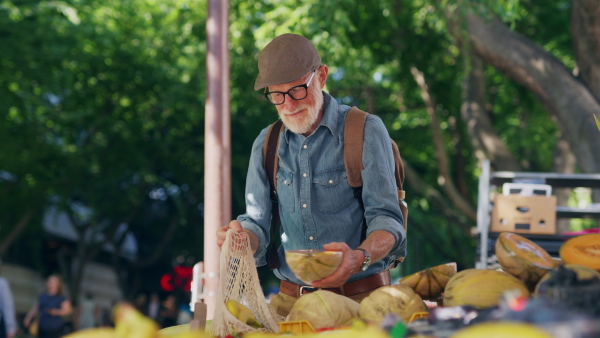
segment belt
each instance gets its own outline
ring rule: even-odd
[[[330,288],[317,288],[308,286],[304,286],[283,280],[281,280],[280,287],[280,292],[292,297],[297,298],[305,294],[320,290],[325,290],[349,297],[365,292],[387,285],[390,285],[391,279],[389,270],[385,270],[377,274],[345,284],[340,287]]]

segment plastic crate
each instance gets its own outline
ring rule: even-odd
[[[305,320],[300,321],[296,321],[280,322],[278,324],[280,333],[289,333],[298,334],[311,333],[315,331],[311,324]]]

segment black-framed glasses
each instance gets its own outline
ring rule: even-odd
[[[300,85],[293,87],[286,92],[275,91],[269,92],[265,92],[264,95],[268,101],[275,105],[280,105],[284,103],[286,94],[291,98],[295,100],[301,100],[306,98],[308,94],[308,88],[315,74],[317,69],[314,69],[311,76],[306,84]]]

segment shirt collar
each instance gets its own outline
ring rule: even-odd
[[[338,103],[331,95],[324,91],[322,91],[324,98],[324,110],[323,117],[319,123],[318,129],[322,126],[328,128],[332,135],[336,134],[338,130],[339,126],[338,122],[341,115],[338,112]],[[284,135],[287,143],[289,141],[289,135],[293,133],[286,126],[284,130]]]

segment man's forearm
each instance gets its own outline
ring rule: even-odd
[[[360,246],[362,248],[369,252],[371,256],[371,262],[376,262],[382,259],[389,254],[392,249],[396,243],[395,237],[390,232],[383,230],[376,230],[370,234]]]

